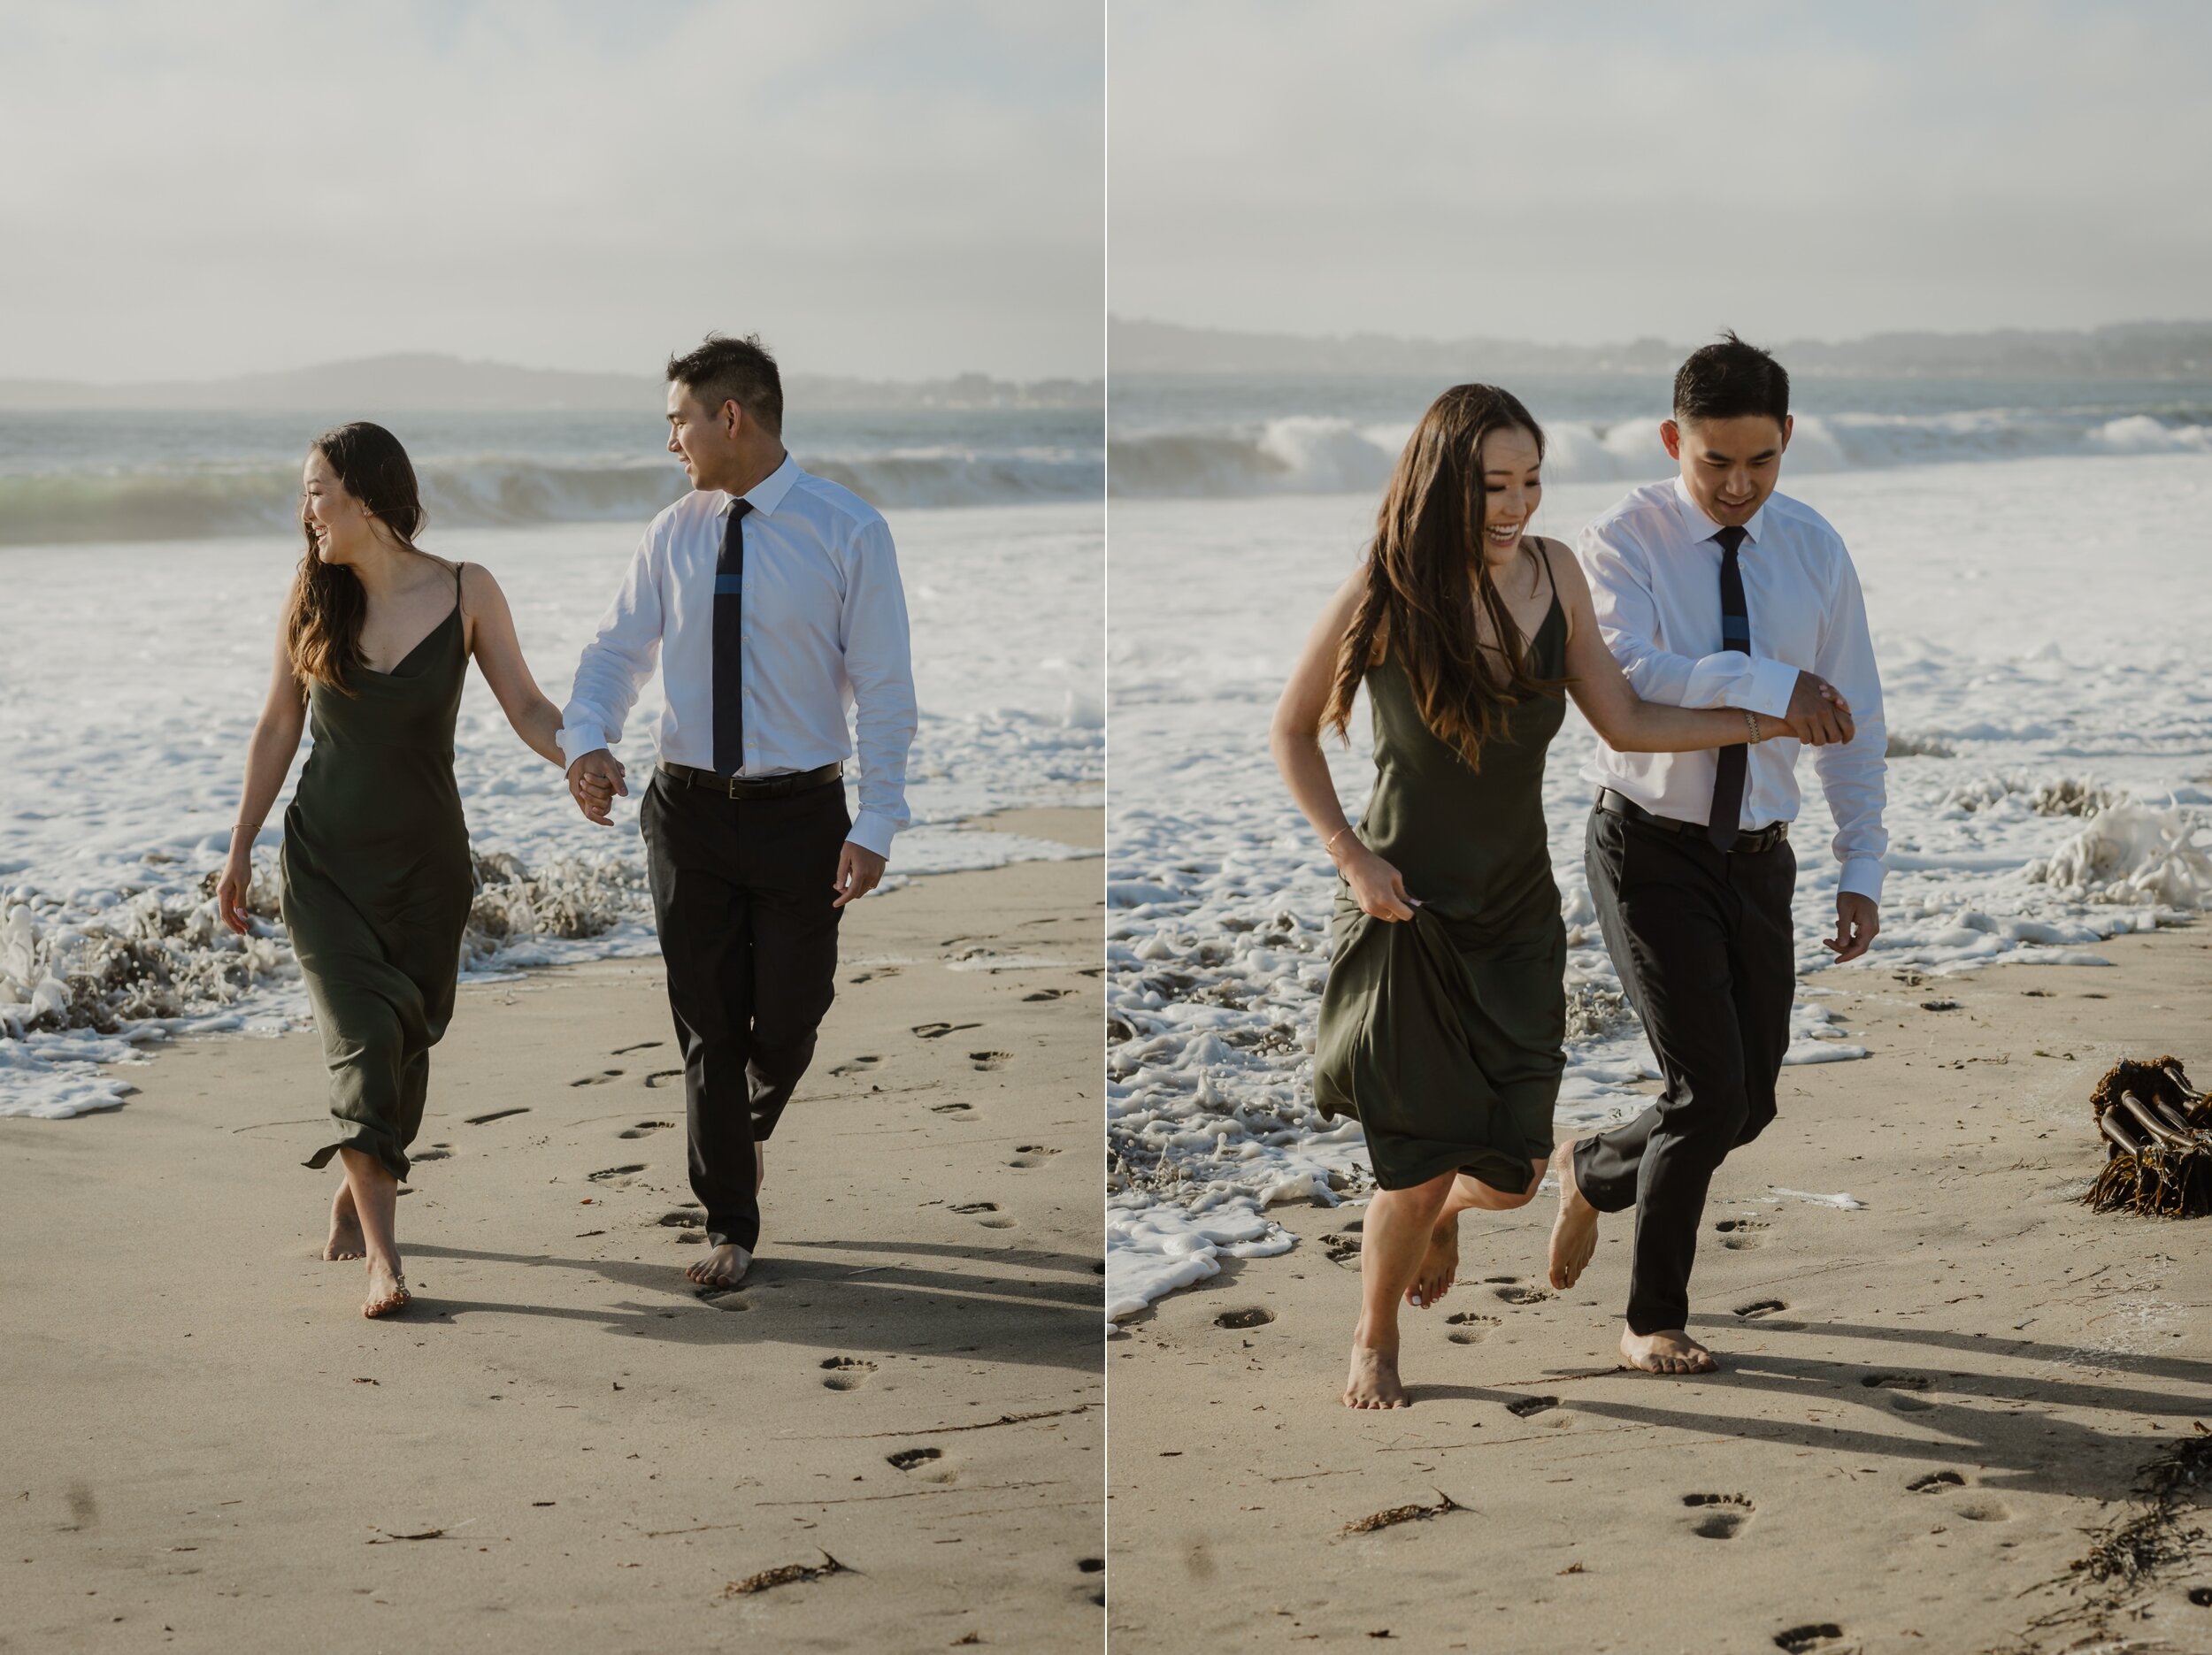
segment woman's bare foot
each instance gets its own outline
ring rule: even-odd
[[[320,1257],[330,1261],[355,1260],[365,1257],[365,1241],[349,1185],[342,1179],[334,1198],[331,1208],[329,1236]]]
[[[372,1259],[368,1266],[368,1293],[363,1306],[363,1316],[373,1319],[394,1314],[406,1308],[411,1299],[404,1281],[397,1254]]]
[[[1548,1281],[1555,1292],[1573,1287],[1593,1258],[1597,1237],[1598,1212],[1583,1196],[1576,1180],[1573,1161],[1574,1141],[1558,1145],[1551,1160],[1551,1170],[1559,1181],[1560,1204],[1549,1240]]]
[[[1409,1305],[1417,1308],[1432,1307],[1448,1291],[1455,1281],[1459,1253],[1458,1219],[1456,1212],[1448,1212],[1432,1232],[1429,1246],[1416,1280],[1408,1289],[1404,1297]]]
[[[1396,1351],[1371,1348],[1357,1342],[1356,1337],[1351,1350],[1347,1384],[1340,1398],[1344,1406],[1356,1409],[1390,1409],[1409,1406],[1409,1402],[1399,1378]]]
[[[1625,1328],[1620,1342],[1621,1352],[1632,1367],[1648,1373],[1678,1375],[1716,1372],[1719,1366],[1710,1351],[1682,1330],[1675,1329],[1639,1336]]]
[[[731,1243],[714,1246],[706,1256],[687,1268],[685,1274],[689,1280],[702,1285],[724,1289],[740,1286],[749,1268],[753,1255],[746,1249]]]

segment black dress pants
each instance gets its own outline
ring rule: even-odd
[[[1796,971],[1791,908],[1796,864],[1787,840],[1759,852],[1720,852],[1701,833],[1678,834],[1595,809],[1586,829],[1585,864],[1607,946],[1661,1068],[1664,1087],[1655,1107],[1577,1146],[1574,1169],[1583,1194],[1600,1211],[1637,1210],[1626,1324],[1639,1335],[1686,1327],[1689,1279],[1710,1177],[1730,1151],[1755,1139],[1776,1115],[1776,1086],[1787,1044]]]
[[[761,1223],[755,1184],[755,1143],[767,1139],[814,1054],[817,1029],[833,1000],[841,910],[833,906],[839,855],[850,824],[842,786],[832,784],[776,798],[738,801],[672,779],[657,768],[641,806],[641,823],[671,1006],[684,1062],[691,1186],[704,1209],[709,1243],[757,1248]]]

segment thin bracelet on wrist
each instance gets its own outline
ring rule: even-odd
[[[1327,838],[1324,843],[1325,854],[1333,859],[1335,843],[1346,834],[1353,831],[1353,825],[1348,823]]]

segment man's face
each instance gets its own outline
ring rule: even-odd
[[[1715,523],[1724,526],[1746,525],[1771,494],[1778,479],[1779,465],[1793,425],[1789,416],[1778,423],[1765,415],[1751,415],[1722,419],[1698,420],[1679,424],[1671,418],[1662,423],[1661,434],[1668,453],[1678,461],[1681,478],[1694,503]]]
[[[730,472],[736,456],[738,431],[743,418],[735,402],[725,402],[719,410],[708,410],[689,387],[677,380],[667,387],[666,414],[671,432],[667,449],[680,457],[695,490],[720,487],[720,479]]]

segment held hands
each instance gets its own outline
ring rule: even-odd
[[[1865,954],[1880,930],[1878,904],[1863,894],[1840,892],[1837,898],[1838,925],[1834,938],[1823,939],[1823,945],[1835,954],[1834,963],[1845,963]]]
[[[865,895],[879,883],[887,865],[887,859],[849,840],[842,845],[833,889],[838,893],[832,908],[841,908]]]
[[[570,792],[584,816],[599,825],[611,825],[610,812],[614,795],[627,795],[625,767],[606,748],[600,748],[577,758],[566,772]]]
[[[1801,670],[1783,720],[1790,735],[1810,746],[1847,743],[1855,732],[1847,701],[1834,686],[1812,673]]]
[[[1393,865],[1354,839],[1341,855],[1339,865],[1362,911],[1375,918],[1396,922],[1410,921],[1418,902],[1408,894],[1400,871]]]

